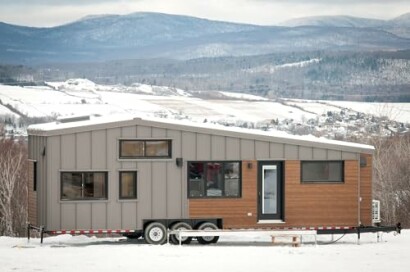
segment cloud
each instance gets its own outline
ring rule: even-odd
[[[119,1],[111,0],[11,0],[13,1],[7,0],[0,0],[0,4],[3,8],[3,6],[22,5],[32,5],[30,6],[43,5],[51,6],[68,5],[72,6],[79,5],[84,5],[97,4],[110,2],[114,3]]]
[[[313,5],[320,4],[331,5],[338,4],[336,5],[349,4],[360,4],[358,5],[367,4],[376,4],[391,5],[403,3],[407,3],[410,1],[406,0],[247,0],[250,2],[263,2],[275,4],[276,3],[298,4]]]

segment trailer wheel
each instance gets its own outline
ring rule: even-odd
[[[206,244],[215,243],[219,240],[219,236],[201,236],[197,237],[197,239],[200,244]],[[217,230],[218,228],[216,225],[210,222],[203,222],[198,228],[198,230]]]
[[[144,234],[144,238],[147,243],[156,245],[163,244],[166,242],[167,236],[167,232],[166,228],[162,223],[156,222],[151,222],[145,229]]]
[[[192,230],[192,228],[188,223],[182,222],[177,222],[179,223],[175,223],[171,228],[171,230]],[[178,234],[174,234],[176,235],[170,235],[170,242],[174,244],[179,244],[180,238]],[[192,237],[183,237],[181,241],[181,244],[188,244],[192,241]]]

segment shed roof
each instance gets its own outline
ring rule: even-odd
[[[254,129],[250,129],[235,127],[228,127],[216,124],[208,123],[197,123],[186,120],[180,120],[159,118],[147,117],[138,117],[129,115],[106,116],[108,117],[91,116],[87,118],[78,117],[72,118],[66,122],[62,120],[55,122],[32,125],[28,126],[28,135],[47,136],[53,136],[84,132],[90,131],[139,125],[175,130],[185,131],[246,139],[256,140],[303,146],[332,149],[336,150],[372,154],[374,151],[374,147],[370,145],[361,144],[349,142],[332,140],[316,137],[312,135],[299,136],[297,135],[291,135],[281,131],[265,131]]]

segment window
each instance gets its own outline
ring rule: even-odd
[[[119,198],[122,199],[137,199],[137,172],[135,171],[123,171],[118,174],[120,175],[119,180],[120,195]]]
[[[37,161],[33,161],[33,191],[37,191]]]
[[[107,199],[107,172],[61,172],[61,200],[96,200]]]
[[[304,182],[344,182],[344,165],[343,161],[303,161],[301,167],[301,181]]]
[[[125,159],[151,158],[171,158],[171,140],[120,140],[120,158]]]
[[[241,171],[240,162],[189,162],[188,165],[188,188],[190,198],[215,197],[240,197],[241,187]]]

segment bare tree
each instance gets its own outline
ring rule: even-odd
[[[381,201],[382,208],[381,212],[382,218],[384,224],[394,224],[400,221],[406,227],[410,227],[410,138],[410,133],[402,135],[397,135],[389,137],[376,137],[372,138],[372,143],[376,149],[373,162],[374,170],[374,192],[375,198]]]
[[[27,217],[27,150],[24,142],[11,139],[0,138],[0,235],[16,236],[23,235]]]

